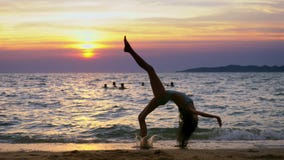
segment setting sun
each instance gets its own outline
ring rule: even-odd
[[[95,45],[90,43],[87,43],[79,45],[79,47],[82,51],[82,57],[84,58],[89,58],[87,59],[92,58],[93,58],[95,54],[94,51]]]
[[[100,48],[102,48],[102,45],[99,43],[98,42],[100,37],[98,33],[94,31],[84,30],[79,31],[75,32],[73,36],[76,41],[75,43],[67,46],[68,47],[74,48],[80,50],[80,57],[87,59],[94,58],[95,54],[95,49]]]
[[[93,50],[86,49],[88,50],[84,50],[82,54],[83,57],[89,59],[89,58],[93,58],[95,55],[93,51]]]

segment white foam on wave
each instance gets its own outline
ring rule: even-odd
[[[284,139],[284,135],[279,132],[271,130],[259,130],[255,129],[247,130],[229,129],[225,130],[219,131],[220,132],[216,134],[218,135],[212,139],[219,140],[231,141],[234,140],[282,140]]]
[[[136,143],[137,147],[140,147],[142,149],[148,149],[153,148],[153,144],[155,140],[156,142],[157,135],[154,135],[150,137],[146,136],[145,137],[137,136],[136,137]]]

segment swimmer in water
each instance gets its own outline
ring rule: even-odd
[[[180,118],[179,129],[177,138],[178,146],[181,148],[186,148],[188,141],[190,137],[197,127],[198,121],[198,115],[205,117],[212,118],[216,118],[217,121],[220,127],[222,126],[222,122],[220,117],[215,115],[202,112],[195,109],[194,104],[191,98],[184,93],[170,90],[165,90],[165,89],[161,81],[157,75],[153,67],[150,65],[141,57],[136,53],[127,40],[125,35],[124,40],[124,52],[128,52],[132,56],[139,66],[147,72],[150,80],[150,82],[154,97],[145,108],[141,112],[138,117],[140,128],[140,137],[147,137],[147,128],[145,120],[148,114],[149,114],[160,105],[165,105],[169,101],[173,101],[177,105],[180,114]],[[142,138],[142,139],[147,141],[147,138]],[[144,146],[139,146],[142,148]],[[140,143],[143,144],[145,143]]]
[[[122,84],[121,82],[121,87],[120,85],[119,89],[122,90],[126,89],[123,82]]]
[[[113,82],[113,88],[117,88],[116,83],[117,82]]]

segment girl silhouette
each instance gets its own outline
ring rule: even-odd
[[[184,148],[186,147],[189,139],[192,134],[195,130],[197,126],[198,122],[198,115],[211,118],[216,118],[220,127],[222,126],[222,122],[220,117],[215,115],[210,114],[198,111],[195,109],[194,104],[191,98],[184,93],[179,92],[170,90],[165,90],[165,89],[161,81],[157,75],[153,67],[150,65],[137,54],[126,39],[126,36],[124,36],[124,52],[128,52],[132,56],[139,66],[147,72],[150,80],[150,82],[154,97],[145,108],[141,112],[138,117],[140,128],[140,135],[144,141],[147,141],[147,128],[146,124],[145,119],[151,112],[159,106],[165,104],[170,100],[174,102],[177,106],[180,114],[180,118],[179,129],[177,139],[179,147]],[[139,146],[143,148],[145,146]],[[146,143],[140,143],[143,144],[148,144]]]

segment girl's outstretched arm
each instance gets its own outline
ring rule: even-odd
[[[222,127],[222,121],[220,117],[216,115],[210,114],[204,112],[198,111],[194,109],[191,109],[191,111],[195,114],[205,117],[212,118],[216,118],[220,127]]]

